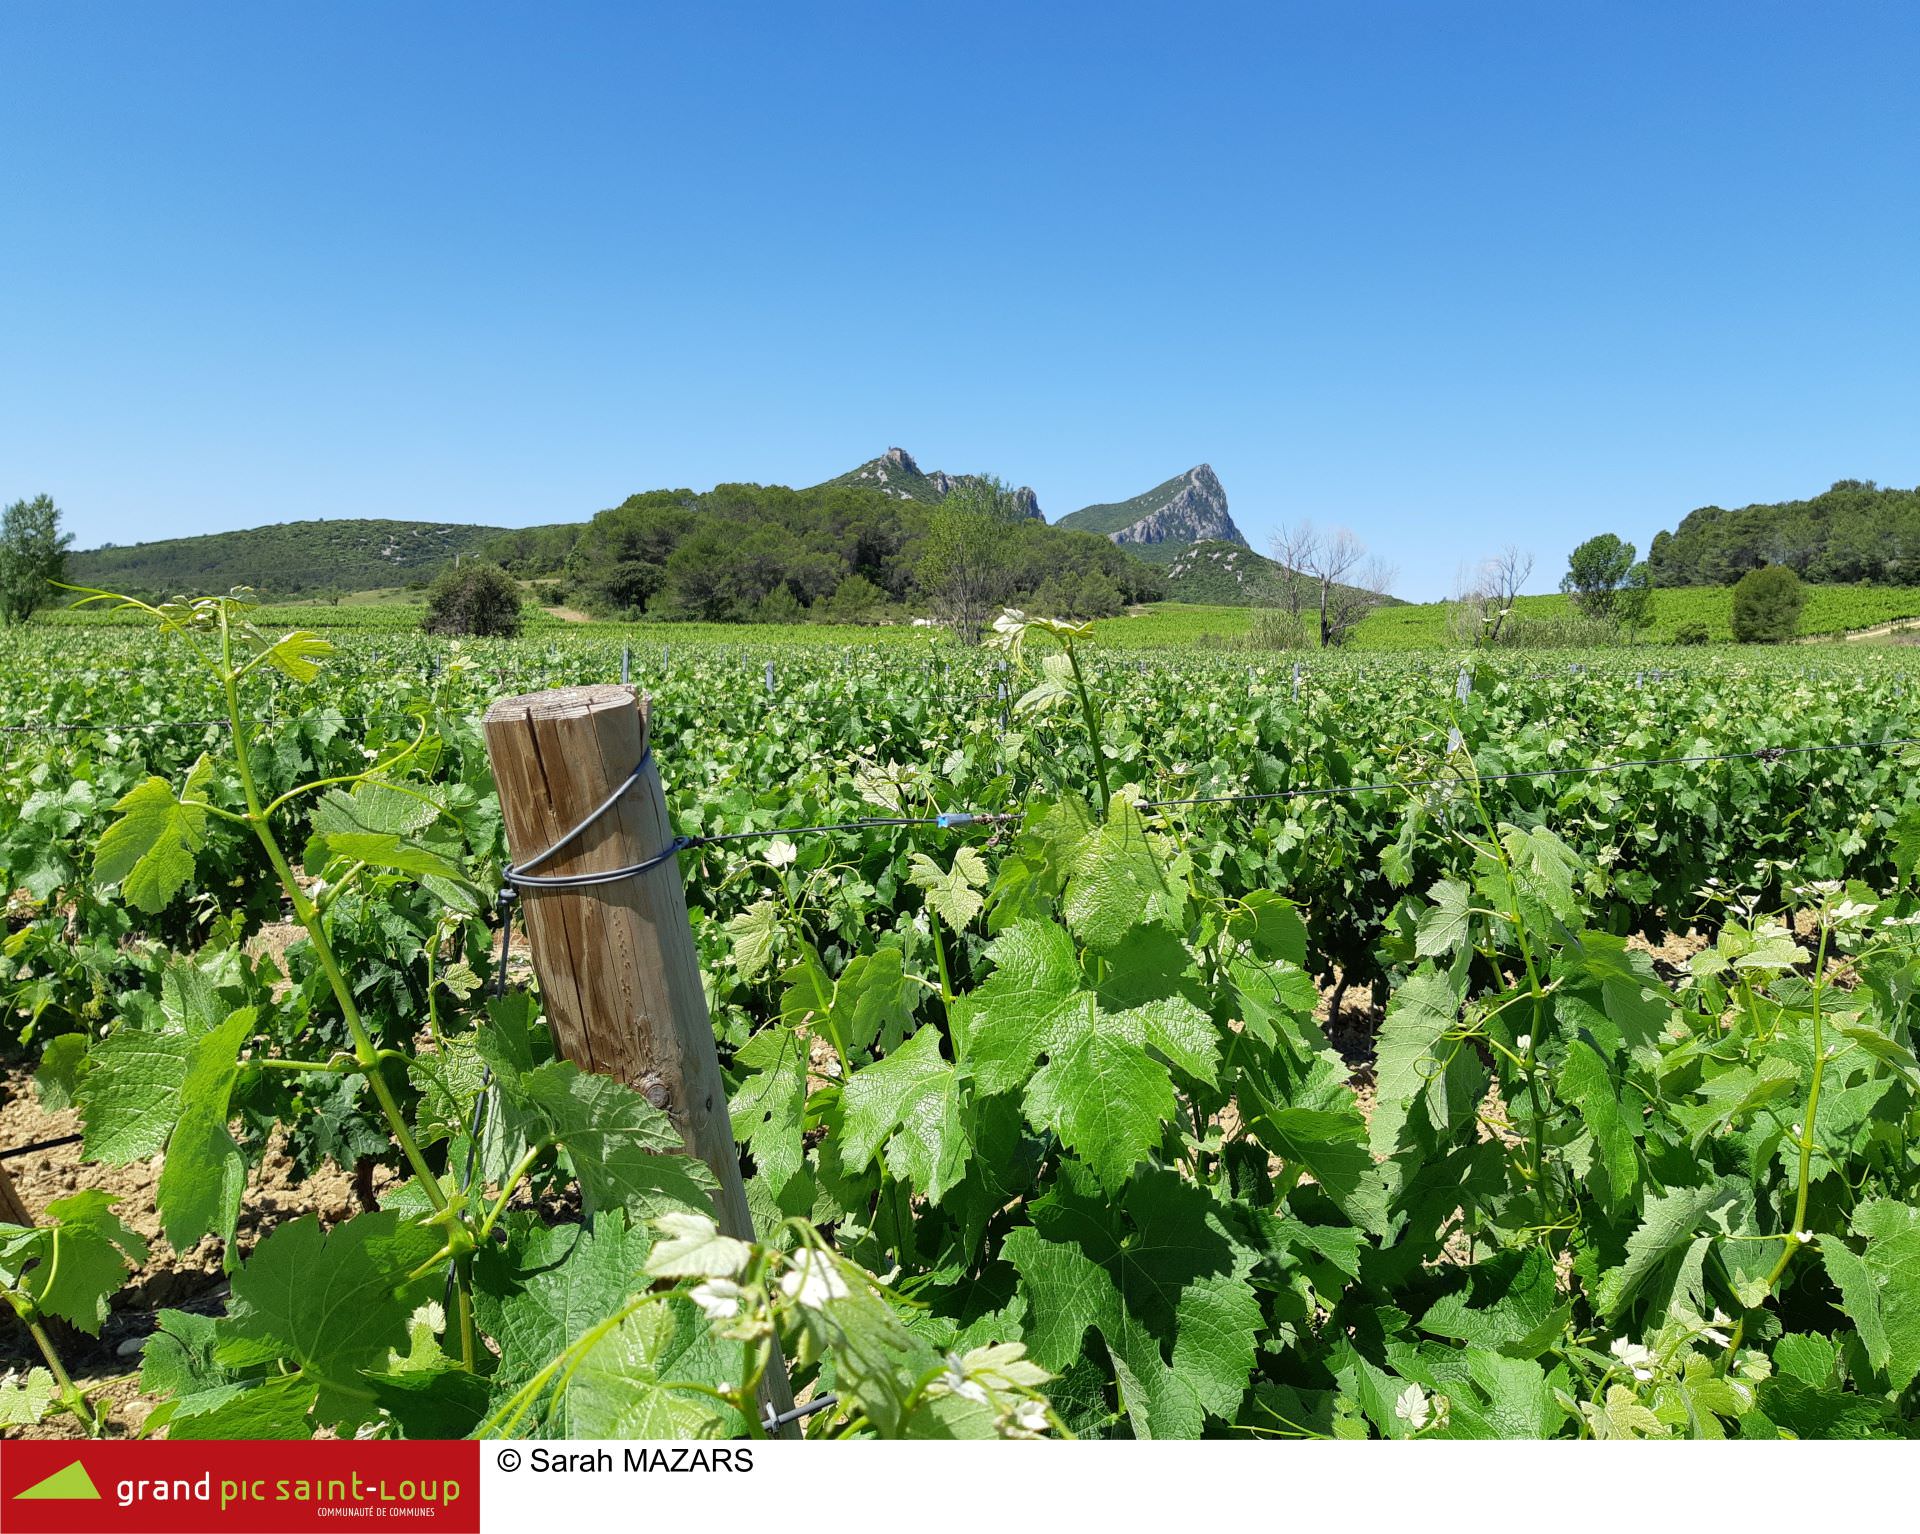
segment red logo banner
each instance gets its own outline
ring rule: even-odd
[[[291,1534],[317,1530],[431,1530],[438,1534],[479,1534],[480,1445],[468,1442],[253,1441],[137,1442],[18,1441],[0,1447],[0,1526],[10,1534]]]

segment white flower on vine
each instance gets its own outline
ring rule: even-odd
[[[1425,1392],[1418,1384],[1409,1384],[1395,1401],[1394,1416],[1404,1422],[1415,1432],[1424,1429],[1430,1420],[1429,1402]]]
[[[790,1269],[779,1280],[782,1294],[806,1308],[820,1309],[830,1302],[847,1296],[849,1289],[837,1266],[830,1257],[811,1248],[805,1248],[792,1257]]]
[[[784,837],[773,839],[766,852],[766,861],[778,869],[790,866],[797,860],[799,853],[797,846],[790,840]]]
[[[1814,1232],[1810,1230],[1795,1232],[1795,1239],[1801,1246],[1811,1246],[1816,1244],[1816,1237]]]
[[[995,633],[1003,635],[1011,635],[1025,627],[1026,615],[1020,610],[1005,608],[995,619],[992,626]]]
[[[1842,887],[1841,881],[1834,879],[1813,881],[1810,888],[1814,891],[1824,895],[1829,895],[1839,892]]]
[[[1004,1435],[1011,1438],[1029,1438],[1041,1436],[1047,1431],[1049,1424],[1045,1404],[1037,1400],[1028,1399],[1020,1401],[1008,1416],[1002,1419],[1001,1428]]]
[[[712,1278],[702,1282],[689,1291],[689,1296],[710,1320],[728,1320],[738,1315],[746,1292],[738,1283],[726,1278]]]
[[[1875,907],[1869,904],[1848,900],[1843,902],[1832,911],[1833,920],[1838,924],[1847,924],[1870,914]]]
[[[1631,1372],[1636,1380],[1644,1382],[1653,1378],[1655,1361],[1653,1353],[1643,1345],[1622,1337],[1613,1343],[1610,1350]]]
[[[1522,1034],[1515,1039],[1515,1052],[1524,1057],[1530,1054],[1533,1042],[1530,1034]]]
[[[968,1375],[964,1360],[957,1353],[949,1352],[947,1356],[947,1365],[938,1382],[951,1394],[981,1404],[986,1404],[988,1400],[987,1391],[981,1383]]]

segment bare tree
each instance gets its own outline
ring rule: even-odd
[[[1309,521],[1283,525],[1271,541],[1272,558],[1280,568],[1275,580],[1277,607],[1287,615],[1291,633],[1288,643],[1301,643],[1306,635],[1304,616],[1313,603],[1316,581],[1307,568],[1318,559],[1319,535]]]
[[[1457,585],[1456,631],[1461,639],[1489,645],[1496,643],[1533,568],[1534,555],[1509,544],[1498,553],[1487,558],[1471,570],[1463,569]]]
[[[1302,639],[1313,624],[1322,648],[1343,644],[1367,613],[1379,606],[1394,578],[1392,566],[1368,554],[1364,545],[1346,528],[1318,530],[1309,522],[1283,525],[1272,541],[1272,558],[1281,568],[1276,578],[1278,604]]]
[[[1342,573],[1345,579],[1337,580],[1323,574],[1320,578],[1320,634],[1323,647],[1335,647],[1343,644],[1366,616],[1382,604],[1395,577],[1395,568],[1382,558],[1365,554],[1364,546],[1346,534],[1358,557],[1345,563]]]

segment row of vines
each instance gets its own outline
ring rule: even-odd
[[[1609,662],[1414,658],[1290,668],[1195,652],[1114,655],[1081,631],[1008,619],[993,646],[634,649],[613,635],[457,645],[388,633],[329,643],[256,625],[242,606],[212,601],[140,613],[146,628],[29,630],[3,638],[0,1035],[34,1064],[42,1104],[78,1107],[90,1160],[165,1159],[157,1197],[169,1242],[226,1241],[232,1298],[219,1316],[164,1312],[141,1362],[153,1430],[181,1436],[760,1434],[766,1370],[787,1367],[811,1436],[1907,1436],[1920,1366],[1920,1183],[1911,1005],[1920,967],[1911,701],[1897,658]],[[500,694],[617,676],[625,659],[654,699],[654,748],[682,831],[767,833],[681,858],[758,1230],[750,1244],[715,1230],[701,1169],[641,1095],[556,1059],[523,975],[496,997],[494,897],[505,850],[477,717]],[[145,1252],[102,1193],[83,1192],[0,1234],[0,1284],[43,1360],[0,1390],[0,1421],[101,1418],[61,1367],[49,1320],[95,1330]],[[243,1253],[233,1237],[252,1173],[273,1136],[303,1165],[385,1163],[397,1176],[381,1207],[333,1225],[289,1219]],[[1319,1020],[1331,981],[1380,1013],[1365,1057],[1342,1055]],[[971,826],[786,837],[781,827],[970,811],[1013,817]],[[1697,928],[1705,945],[1660,964],[1639,937]],[[268,923],[299,930],[279,957],[250,941]]]

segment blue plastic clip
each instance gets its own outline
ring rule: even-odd
[[[972,824],[976,818],[975,814],[963,812],[938,814],[936,818],[937,825],[942,828],[947,828]]]

